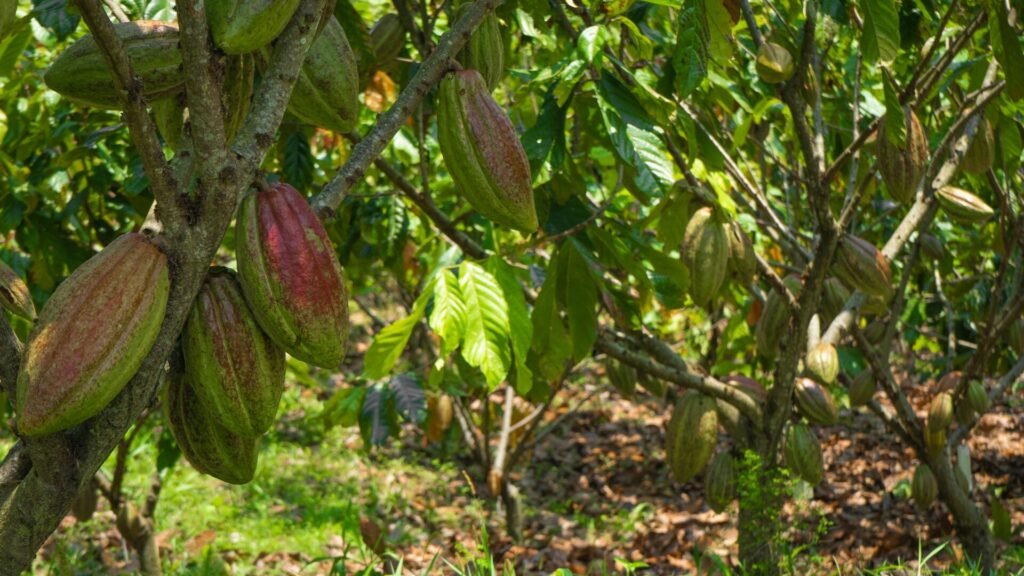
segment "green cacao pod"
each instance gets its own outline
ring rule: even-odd
[[[886,132],[886,124],[883,120],[880,128],[877,142],[879,170],[891,197],[899,203],[907,204],[913,201],[917,187],[927,167],[928,155],[928,144],[922,127],[915,113],[906,107],[903,111],[906,129],[906,141],[904,146],[900,147],[889,141]]]
[[[453,403],[451,397],[442,393],[427,396],[427,427],[426,436],[429,442],[438,442],[442,440],[445,432],[449,429],[452,423],[454,412]]]
[[[718,513],[724,511],[735,498],[736,488],[736,475],[734,458],[726,451],[719,451],[711,460],[705,473],[704,482],[705,498],[710,508]]]
[[[118,238],[82,265],[58,287],[44,307],[29,337],[17,384],[17,423],[20,433],[27,436],[45,435],[77,425],[101,412],[124,387],[139,368],[155,342],[164,317],[170,287],[166,257],[150,240],[141,234],[131,233]]]
[[[359,77],[355,55],[340,24],[335,17],[331,16],[320,34],[310,47],[291,95],[288,105],[288,112],[304,122],[339,133],[344,133],[354,129],[358,121],[359,105],[358,99]]]
[[[885,334],[886,328],[886,323],[879,319],[873,321],[866,326],[863,332],[866,339],[872,344],[876,345],[880,343]]]
[[[954,408],[954,413],[956,422],[962,425],[967,425],[973,420],[975,413],[970,405],[965,399],[961,399],[961,401],[955,403]]]
[[[975,174],[983,174],[992,168],[996,150],[994,132],[988,119],[982,118],[977,130],[961,162],[961,168],[967,172]]]
[[[980,198],[965,190],[951,186],[945,186],[936,191],[936,198],[939,205],[951,220],[965,224],[979,224],[985,222],[994,216],[994,210]]]
[[[481,22],[457,57],[464,68],[477,70],[483,78],[489,90],[494,90],[505,74],[505,43],[501,30],[500,22],[497,16],[491,11]],[[472,4],[468,3],[460,6],[456,9],[456,19],[460,17]]]
[[[746,433],[745,426],[746,422],[742,415],[736,407],[722,399],[715,399],[718,421],[724,430],[736,438],[743,438]],[[724,381],[734,387],[742,393],[750,397],[757,403],[764,404],[767,399],[767,392],[756,380],[742,375],[731,375]]]
[[[967,403],[976,414],[981,415],[988,411],[990,407],[990,400],[985,388],[980,382],[972,381],[967,388],[965,396]]]
[[[930,431],[945,431],[953,421],[954,415],[953,399],[950,393],[946,392],[940,392],[933,397],[929,404],[927,415],[927,426]]]
[[[743,286],[753,281],[757,268],[756,256],[751,240],[735,220],[726,225],[728,244],[728,266],[733,277]]]
[[[759,48],[755,65],[756,71],[760,79],[765,82],[771,84],[783,83],[791,79],[795,71],[795,66],[792,55],[786,48],[778,44],[770,42],[763,42]]]
[[[755,329],[755,336],[758,354],[767,359],[774,359],[779,353],[779,343],[787,326],[788,314],[783,295],[773,289],[767,297],[762,312]],[[798,296],[802,286],[798,276],[790,275],[784,278],[784,282],[794,296]]]
[[[717,440],[717,416],[714,399],[695,391],[687,391],[678,400],[674,408],[668,425],[666,437],[666,447],[668,462],[675,480],[681,483],[689,481],[702,471],[711,457]]]
[[[87,522],[92,518],[98,508],[99,500],[98,488],[95,480],[90,479],[80,490],[72,504],[71,512],[78,522]]]
[[[877,384],[871,369],[865,369],[858,374],[853,380],[850,385],[849,392],[849,400],[851,407],[858,407],[867,405],[873,397],[877,389]]]
[[[797,405],[803,415],[812,423],[828,426],[838,423],[838,411],[832,396],[827,390],[812,379],[800,377],[796,381],[794,390]]]
[[[718,294],[725,280],[729,258],[729,244],[725,226],[719,222],[710,207],[703,207],[695,212],[686,226],[682,248],[684,262],[690,271],[690,295],[696,305],[702,307],[708,305]]]
[[[933,456],[940,454],[944,450],[947,440],[947,434],[945,429],[933,430],[928,426],[926,424],[924,432],[926,448],[929,454]]]
[[[298,191],[285,183],[274,183],[266,189],[247,196],[242,200],[237,220],[236,253],[241,286],[246,299],[260,326],[280,348],[296,358],[324,368],[337,369],[344,358],[349,325],[347,293],[342,271],[333,247],[321,222]]]
[[[205,7],[210,31],[217,46],[227,54],[243,54],[253,52],[267,45],[281,34],[291,19],[299,4],[299,0],[206,0]]]
[[[219,423],[232,432],[244,436],[259,436],[268,430],[274,422],[279,402],[284,389],[285,359],[283,351],[262,331],[247,304],[233,271],[217,267],[209,272],[190,312],[182,336],[182,346],[186,372],[199,398]]]
[[[945,256],[945,250],[941,241],[933,235],[929,234],[922,234],[919,240],[921,248],[921,253],[931,260],[934,261],[941,261]]]
[[[809,351],[805,360],[805,364],[808,371],[814,378],[825,384],[831,384],[835,382],[839,372],[839,360],[837,350],[832,344],[824,342],[820,342]]]
[[[936,477],[929,466],[925,463],[921,463],[916,467],[913,477],[911,488],[912,497],[918,509],[923,511],[927,509],[935,500],[938,494],[938,485]]]
[[[185,117],[186,113],[185,94],[181,93],[169,98],[165,98],[152,103],[151,108],[153,119],[159,133],[168,147],[175,152],[180,150],[186,137],[185,130]]]
[[[480,74],[474,70],[466,69],[449,74],[441,82],[438,94],[438,140],[445,164],[462,196],[480,213],[496,223],[526,232],[533,232],[538,228],[529,163],[519,138],[509,118],[493,98]]]
[[[225,68],[225,75],[222,93],[222,110],[225,126],[226,141],[230,144],[241,128],[249,112],[254,89],[255,69],[255,57],[252,53],[228,58]]]
[[[638,377],[636,369],[631,366],[620,362],[614,359],[609,358],[606,363],[606,372],[612,385],[626,398],[632,398],[634,394],[637,383]]]
[[[407,34],[397,14],[389,13],[383,16],[375,23],[370,32],[371,43],[375,57],[375,68],[383,71],[393,78],[400,65],[397,59],[404,48]]]
[[[820,305],[822,325],[825,326],[831,324],[832,320],[840,314],[844,308],[851,295],[850,291],[846,287],[838,278],[830,277],[825,282]]]
[[[197,471],[232,484],[245,484],[253,478],[258,460],[258,437],[237,435],[222,426],[202,402],[186,375],[172,370],[168,375],[164,399],[165,415],[171,431],[182,453]]]
[[[870,296],[878,297],[887,301],[891,298],[893,289],[889,262],[881,252],[870,243],[858,237],[848,234],[843,236],[837,249],[833,269],[836,276],[850,288],[859,290]]]
[[[812,485],[817,485],[822,479],[824,474],[823,459],[818,439],[812,430],[805,424],[801,422],[791,423],[786,432],[784,446],[784,454],[786,466],[798,477]]]
[[[4,262],[0,260],[0,305],[13,314],[32,320],[36,319],[36,310],[27,285],[15,271]]]
[[[135,21],[114,24],[114,29],[132,63],[133,69],[143,86],[143,97],[150,101],[170,96],[183,90],[184,76],[181,69],[182,57],[178,46],[179,38],[178,29],[175,25],[156,21]],[[120,109],[121,103],[110,69],[91,34],[83,37],[61,53],[43,76],[47,86],[72,101],[99,108]]]

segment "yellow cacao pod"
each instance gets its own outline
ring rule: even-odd
[[[666,448],[669,465],[676,482],[687,482],[701,472],[707,464],[713,453],[717,438],[717,429],[718,425],[714,399],[692,390],[683,394],[678,400],[673,410],[667,430],[666,439]]]

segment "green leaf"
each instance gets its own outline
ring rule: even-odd
[[[672,55],[672,62],[675,73],[675,89],[680,99],[685,99],[696,90],[707,75],[707,65],[709,36],[703,0],[697,0],[682,7],[677,18],[677,39],[675,49]]]
[[[593,63],[601,54],[607,39],[607,33],[602,25],[593,25],[581,31],[577,43],[577,48],[581,55],[587,63]]]
[[[902,149],[906,147],[906,116],[903,108],[899,101],[898,90],[891,74],[887,68],[883,68],[884,99],[886,107],[886,111],[884,119],[886,131],[886,138],[889,143]]]
[[[532,312],[533,338],[531,347],[537,358],[537,365],[541,375],[548,380],[555,380],[560,377],[566,368],[565,364],[572,354],[572,348],[569,334],[562,321],[558,305],[558,296],[559,284],[557,270],[561,252],[549,262],[547,276],[542,286]]]
[[[59,40],[63,40],[72,34],[77,28],[80,18],[69,10],[69,0],[33,0],[33,13],[39,24],[53,31],[57,36]]]
[[[514,387],[521,396],[528,394],[533,382],[533,374],[526,364],[533,335],[533,327],[523,289],[516,278],[514,268],[499,257],[495,256],[488,259],[486,263],[487,269],[492,273],[499,283],[508,306],[510,333],[515,365],[515,376]]]
[[[1011,542],[1013,534],[1010,514],[997,497],[992,497],[991,502],[992,530],[995,537],[1005,542]]]
[[[415,326],[423,317],[427,303],[433,291],[435,282],[431,282],[418,297],[409,316],[397,321],[381,330],[375,337],[364,357],[364,374],[367,379],[378,380],[387,375],[391,371],[401,355]]]
[[[573,240],[564,244],[566,263],[566,307],[573,350],[573,356],[578,363],[590,355],[597,336],[598,329],[596,308],[598,301],[598,293],[593,275],[587,261]]]
[[[461,354],[469,365],[479,368],[483,373],[489,386],[493,391],[503,380],[511,367],[511,358],[509,342],[509,329],[508,306],[500,287],[494,277],[479,265],[467,260],[460,267],[460,288],[466,308],[466,325]]]
[[[658,130],[643,107],[631,93],[616,79],[608,73],[602,75],[599,85],[600,107],[606,130],[620,158],[635,169],[637,173],[637,183],[643,192],[660,197],[662,191],[670,188],[674,181],[674,170]]]
[[[871,63],[885,63],[892,62],[899,54],[900,38],[898,13],[893,0],[866,0],[862,3],[864,18],[864,23],[861,43],[866,64]]]
[[[300,190],[311,188],[314,172],[314,160],[307,137],[299,127],[290,131],[284,141],[281,152],[282,156],[281,167],[285,180]]]
[[[732,43],[732,20],[722,0],[704,0],[705,16],[707,22],[708,38],[708,51],[712,59],[719,65],[725,65],[732,57],[733,50]]]
[[[561,166],[565,155],[565,130],[566,108],[559,106],[554,89],[549,89],[542,103],[540,112],[534,125],[523,133],[521,140],[530,163],[532,174],[538,174],[540,168],[551,154],[553,166]]]
[[[368,389],[365,385],[340,389],[326,402],[320,416],[326,431],[336,426],[349,427],[354,426],[358,423],[364,400]]]
[[[446,356],[455,350],[459,345],[465,333],[466,311],[459,287],[458,280],[452,272],[446,269],[437,276],[433,292],[433,308],[429,318],[429,326],[442,338],[442,354]]]
[[[992,2],[989,19],[989,29],[993,52],[1005,75],[1007,93],[1012,100],[1017,101],[1024,99],[1024,51],[1021,46],[1021,35],[1015,31],[1009,23],[1009,17],[1004,2]]]

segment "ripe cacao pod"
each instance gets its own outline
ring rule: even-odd
[[[952,392],[957,388],[962,377],[962,371],[954,370],[943,375],[936,384],[934,390],[940,392]]]
[[[98,414],[116,397],[139,368],[155,342],[163,320],[170,288],[166,256],[143,234],[129,233],[118,238],[83,264],[69,277],[59,285],[42,310],[29,338],[17,383],[17,423],[20,433],[27,436],[41,436],[74,426]]]
[[[13,314],[32,320],[36,319],[36,310],[27,285],[15,271],[4,262],[0,260],[0,305]]]
[[[459,53],[457,58],[464,68],[477,70],[483,78],[489,90],[494,90],[505,74],[505,43],[502,33],[499,19],[492,11],[482,21],[470,37],[464,48]],[[462,14],[473,4],[467,2],[456,9],[456,19],[461,18]]]
[[[726,224],[726,228],[728,243],[728,264],[731,275],[742,285],[746,285],[753,281],[757,268],[756,258],[753,246],[750,239],[735,220]]]
[[[933,235],[929,234],[922,234],[919,240],[921,248],[921,253],[931,260],[934,261],[941,261],[945,256],[945,250],[941,241]]]
[[[340,24],[335,17],[331,16],[319,36],[315,39],[308,52],[289,100],[287,111],[303,122],[340,133],[344,133],[354,129],[358,121],[359,105],[358,99],[359,77],[355,55]]]
[[[765,82],[771,84],[783,83],[791,79],[795,71],[795,66],[792,55],[786,48],[778,44],[770,42],[763,42],[759,48],[755,65],[756,71],[760,79]]]
[[[806,368],[810,374],[824,384],[830,384],[834,383],[839,373],[839,360],[837,351],[832,344],[824,342],[820,342],[810,350],[807,355],[805,361]]]
[[[696,305],[702,307],[707,305],[716,297],[724,282],[727,270],[729,255],[729,245],[725,226],[719,222],[710,207],[703,207],[695,212],[686,226],[682,248],[683,259],[690,272],[690,295]]]
[[[220,424],[235,434],[254,437],[265,433],[274,422],[285,381],[285,353],[262,331],[247,304],[232,270],[218,267],[210,270],[189,314],[182,336],[182,346],[186,373],[201,401]]]
[[[451,397],[445,394],[438,394],[434,395],[429,395],[427,399],[427,429],[426,436],[429,442],[438,442],[442,440],[445,432],[449,429],[453,420],[454,410]]]
[[[938,487],[937,480],[929,465],[922,463],[917,466],[914,473],[911,487],[912,497],[918,509],[922,511],[926,510],[935,500],[938,494]]]
[[[705,498],[710,508],[718,513],[724,511],[735,498],[736,488],[736,475],[734,458],[726,451],[720,451],[714,455],[707,467],[704,480]]]
[[[836,316],[838,316],[844,308],[851,295],[850,291],[846,287],[838,278],[830,277],[825,281],[821,304],[821,318],[823,326],[828,326]]]
[[[182,453],[197,471],[232,484],[245,484],[253,478],[258,458],[258,438],[234,434],[220,424],[203,403],[185,374],[172,370],[168,375],[163,404],[168,425]]]
[[[975,134],[963,158],[960,166],[967,172],[975,174],[982,174],[991,169],[994,161],[996,148],[994,134],[991,124],[986,118],[982,118]]]
[[[877,141],[879,170],[891,197],[899,203],[907,204],[913,200],[919,183],[924,174],[928,159],[928,144],[922,127],[915,113],[908,107],[903,110],[906,128],[906,143],[902,148],[889,141],[886,132],[886,124],[883,120],[880,128]]]
[[[139,21],[113,24],[114,29],[132,63],[133,70],[142,83],[144,98],[151,101],[170,96],[183,90],[184,76],[181,69],[182,57],[178,45],[179,38],[177,26],[163,22]],[[47,86],[72,101],[99,108],[120,109],[121,102],[110,70],[102,52],[90,34],[81,38],[59,55],[44,75]]]
[[[783,295],[772,289],[767,297],[762,312],[755,329],[755,336],[758,354],[766,359],[774,359],[779,353],[779,343],[787,326],[789,315]],[[794,296],[798,297],[802,285],[797,275],[790,275],[784,278],[784,282]]]
[[[474,70],[466,69],[449,74],[441,82],[438,94],[438,140],[445,164],[462,196],[480,213],[496,223],[527,232],[534,232],[538,227],[529,162],[515,129],[508,117],[491,95],[482,77]]]
[[[300,193],[288,184],[274,183],[266,189],[247,196],[242,200],[237,219],[236,252],[241,286],[246,299],[260,326],[280,348],[296,358],[324,368],[337,369],[344,358],[349,324],[347,293],[341,267],[323,225]]]
[[[205,7],[210,31],[217,46],[227,54],[243,54],[253,52],[267,45],[281,34],[291,19],[299,4],[299,0],[206,0]]]
[[[950,219],[963,224],[979,224],[988,221],[994,214],[994,210],[980,198],[965,190],[951,186],[944,186],[935,192],[939,205]]]
[[[954,413],[953,399],[950,393],[946,392],[940,392],[933,397],[929,404],[927,416],[927,428],[931,431],[945,431],[953,421]]]
[[[784,455],[786,466],[798,477],[812,485],[816,485],[822,480],[824,472],[822,455],[819,442],[813,431],[805,424],[801,422],[790,423],[786,431],[784,445]]]
[[[851,407],[860,407],[868,404],[875,394],[877,385],[873,374],[870,369],[865,369],[858,374],[851,383],[849,390],[849,400]]]
[[[666,441],[667,460],[675,480],[681,483],[689,481],[703,470],[713,453],[717,438],[717,416],[714,399],[698,392],[690,390],[683,394],[678,400],[674,408],[667,428]]]
[[[843,236],[836,251],[833,269],[836,276],[850,288],[859,290],[870,296],[878,297],[888,301],[891,297],[893,289],[889,262],[881,252],[872,244],[858,237],[847,234]]]
[[[797,405],[801,412],[810,422],[822,425],[830,426],[838,423],[838,411],[832,396],[827,390],[812,379],[800,377],[796,381],[794,390]]]
[[[988,411],[990,407],[990,401],[985,388],[980,382],[972,381],[967,388],[965,396],[967,403],[976,414],[981,415]]]

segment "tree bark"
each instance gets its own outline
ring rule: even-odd
[[[952,463],[944,451],[937,457],[928,458],[928,462],[935,475],[939,488],[939,497],[952,513],[958,538],[963,546],[967,556],[979,563],[983,574],[995,573],[995,542],[985,514],[971,498],[969,494],[957,481]]]

